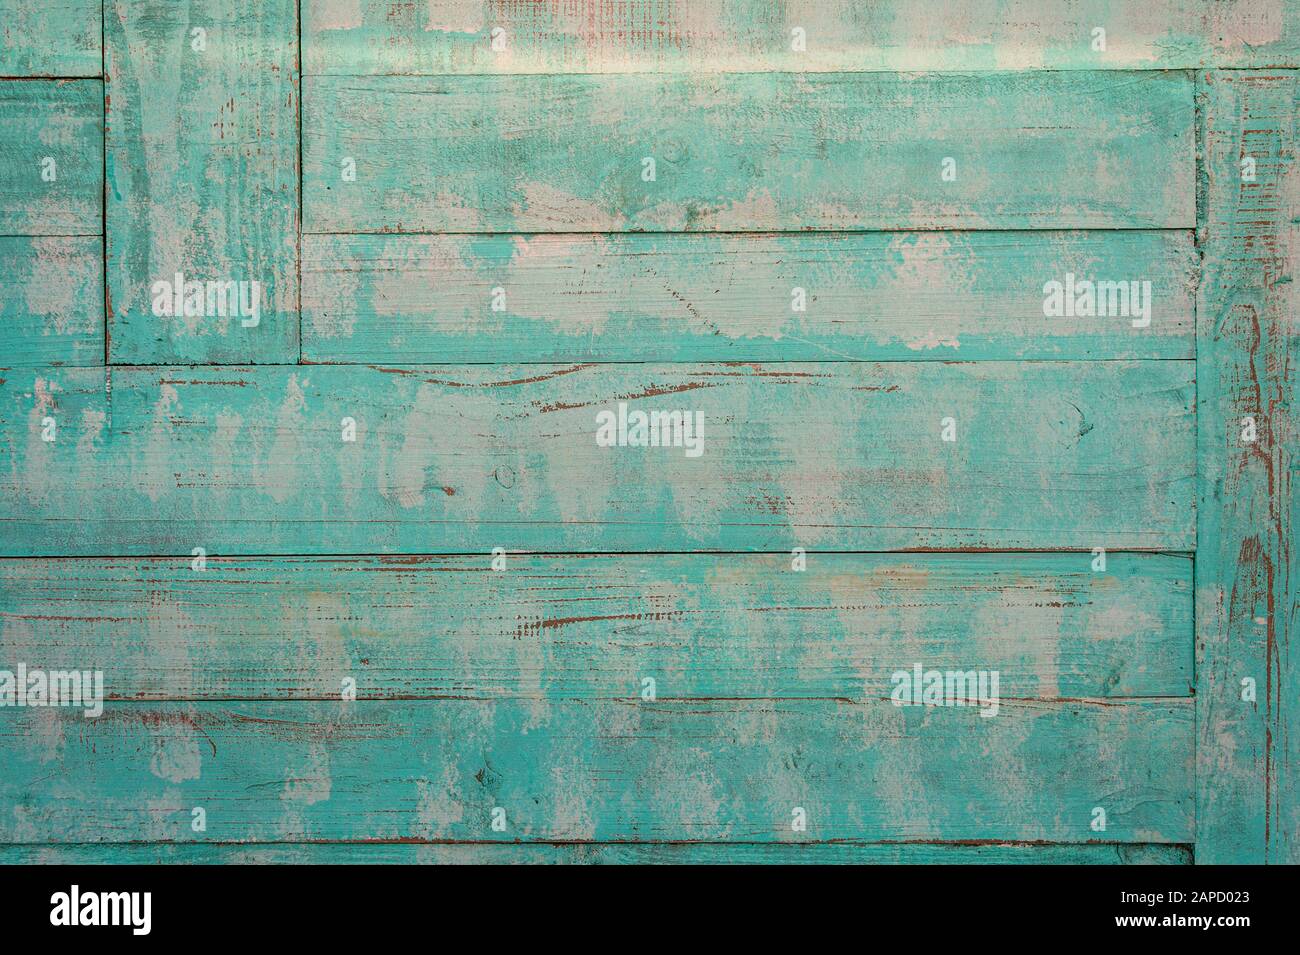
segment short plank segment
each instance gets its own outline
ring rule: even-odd
[[[211,0],[199,8],[151,0],[113,0],[107,5],[108,175],[108,262],[110,359],[116,363],[247,363],[298,360],[298,119],[297,4],[294,0]],[[173,297],[178,272],[185,282],[244,282],[245,306],[206,302],[181,316],[154,313]]]
[[[1034,359],[1194,358],[1194,252],[1191,232],[970,233],[721,235],[695,234],[437,236],[311,235],[303,240],[303,356],[306,361],[398,363],[564,361]],[[1068,281],[1071,274],[1079,281],[1110,283],[1100,315],[1045,317],[1045,284]]]
[[[558,232],[915,229],[1185,228],[1194,222],[1194,122],[1191,78],[1181,73],[928,74],[922,75],[793,74],[417,77],[312,77],[304,101],[304,224],[306,232]],[[945,156],[956,160],[956,181],[942,179]]]
[[[73,77],[100,78],[102,74],[102,0],[0,0],[0,78],[25,77]]]
[[[576,73],[650,71],[739,71],[1081,69],[1126,68],[1174,69],[1205,66],[1300,66],[1300,13],[1294,0],[1165,0],[1038,0],[1028,4],[999,0],[739,0],[579,0],[561,3],[503,3],[498,0],[425,0],[396,4],[383,0],[303,0],[304,57],[311,73]],[[1106,29],[1104,50],[1095,48],[1093,30]],[[795,49],[795,27],[804,30],[804,50]],[[494,30],[503,30],[494,49]]]
[[[98,80],[0,80],[0,235],[102,235],[103,139],[103,83]]]
[[[1300,258],[1300,75],[1294,72],[1210,73],[1200,78],[1206,127],[1205,274],[1199,311],[1200,496],[1197,577],[1199,775],[1197,861],[1205,863],[1300,863],[1300,669],[1290,657],[1297,620],[1300,577],[1293,537],[1298,523],[1292,482],[1300,461],[1296,411],[1299,298],[1296,268]],[[1254,699],[1245,699],[1247,679],[1255,684]],[[1249,440],[1247,418],[1254,419],[1256,434]]]
[[[231,844],[180,844],[174,843],[43,846],[0,846],[0,865],[29,864],[121,864],[125,865],[226,864],[424,864],[428,865],[489,864],[551,864],[858,865],[976,864],[981,865],[1190,865],[1192,852],[1188,846],[1137,844],[1093,844],[1061,845],[1015,844],[969,845],[913,843],[838,843],[744,843],[626,843],[506,844],[494,843],[428,844],[391,843]]]
[[[211,559],[196,573],[189,559],[0,560],[0,657],[46,671],[91,667],[102,669],[109,699],[337,699],[344,679],[354,679],[358,697],[368,699],[471,697],[549,700],[630,698],[652,676],[658,698],[887,698],[893,673],[919,663],[926,669],[997,670],[1003,698],[1189,697],[1193,679],[1191,560],[1182,556],[1110,553],[1105,573],[1092,572],[1090,554],[812,555],[805,571],[793,571],[788,555],[520,556],[495,573],[488,557]]]
[[[992,719],[969,707],[900,707],[888,702],[690,700],[647,702],[635,699],[591,702],[438,700],[381,702],[111,703],[95,721],[63,707],[0,710],[0,842],[255,841],[439,839],[494,841],[724,841],[943,840],[1091,842],[1094,806],[1106,809],[1105,841],[1186,844],[1193,834],[1193,717],[1191,701],[1005,703]],[[808,811],[807,833],[791,832],[792,807]],[[191,809],[205,807],[207,832],[191,831]],[[506,831],[491,829],[493,807],[506,809]]]
[[[103,365],[104,355],[103,245],[99,237],[48,237],[0,236],[0,368],[28,365]]]
[[[201,546],[213,554],[485,553],[495,548],[553,551],[882,550],[923,548],[1192,550],[1194,535],[1194,386],[1191,361],[939,364],[934,362],[689,365],[476,366],[398,369],[363,366],[115,369],[109,399],[102,369],[41,369],[10,373],[0,387],[0,545],[7,556],[184,555]],[[693,457],[680,430],[677,447],[598,446],[600,415],[616,416],[620,403],[627,411],[691,412],[699,440]],[[56,441],[42,440],[47,417],[56,421]],[[346,442],[346,418],[356,423],[355,442]]]

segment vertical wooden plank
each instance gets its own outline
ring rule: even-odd
[[[155,0],[114,0],[106,24],[108,227],[107,254],[109,360],[124,363],[296,362],[298,355],[298,123],[297,6],[295,0],[269,0],[255,5],[229,0],[190,6]],[[165,314],[175,310],[176,288],[196,282],[205,284],[180,316]],[[233,289],[205,283],[237,283]]]
[[[102,69],[102,0],[0,0],[0,77],[100,77]]]
[[[1205,260],[1198,318],[1200,503],[1197,566],[1199,782],[1196,857],[1200,863],[1300,862],[1300,801],[1297,797],[1300,739],[1300,675],[1290,659],[1291,636],[1296,623],[1298,578],[1292,540],[1296,517],[1292,480],[1298,466],[1296,402],[1297,315],[1300,309],[1295,270],[1300,243],[1300,167],[1297,160],[1300,81],[1296,72],[1206,72],[1200,79],[1205,155],[1203,229]]]

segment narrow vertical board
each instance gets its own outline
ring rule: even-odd
[[[0,384],[0,543],[5,556],[182,555],[201,545],[213,554],[488,553],[494,548],[558,551],[618,551],[973,548],[978,549],[1193,549],[1195,480],[1193,362],[939,362],[412,367],[329,366],[225,368],[181,367],[115,369],[109,399],[102,369],[25,369]],[[678,414],[676,429],[656,428],[657,447],[632,413]],[[57,440],[43,440],[44,419],[57,422]]]
[[[756,865],[906,865],[929,864],[964,865],[1191,865],[1191,852],[1188,846],[1149,844],[1030,844],[854,843],[588,843],[540,844],[462,843],[415,844],[407,843],[189,844],[161,843],[143,844],[57,845],[0,845],[0,865],[105,864],[144,865],[226,864],[461,865],[506,864],[657,865]]]
[[[1298,469],[1297,385],[1300,237],[1300,77],[1296,72],[1239,73],[1210,71],[1201,78],[1206,148],[1205,207],[1205,273],[1198,316],[1200,494],[1197,577],[1199,775],[1197,861],[1207,863],[1300,863],[1300,665],[1290,657],[1297,620],[1300,578],[1293,538],[1298,523],[1292,482]]]
[[[0,236],[0,368],[28,365],[102,365],[104,358],[104,313],[102,241],[98,237]]]
[[[1181,73],[1073,73],[1001,74],[790,74],[401,77],[313,77],[304,91],[304,229],[309,232],[745,231],[862,229],[1188,227],[1194,223],[1194,116],[1191,78]],[[944,180],[945,159],[953,159],[956,179]]]
[[[1194,252],[1192,232],[1068,232],[727,235],[693,234],[437,236],[309,235],[303,241],[303,358],[310,362],[601,361],[892,359],[1089,359],[1194,357]],[[1097,316],[1061,315],[1044,288],[1073,279],[1108,284]]]
[[[1105,572],[1093,572],[1090,554],[815,554],[798,570],[790,555],[699,554],[514,556],[496,573],[489,557],[211,558],[197,571],[192,558],[0,560],[0,658],[50,672],[92,665],[103,670],[109,699],[331,699],[354,676],[359,698],[513,697],[540,700],[629,698],[652,676],[658,698],[888,698],[895,674],[914,668],[997,671],[1003,699],[1190,696],[1193,677],[1191,560],[1168,555],[1111,553]]]
[[[102,73],[102,0],[0,0],[0,78],[23,77],[100,77]]]
[[[103,83],[98,80],[0,80],[0,235],[101,235],[103,219]]]
[[[349,74],[538,73],[863,70],[1181,68],[1201,66],[1300,66],[1300,12],[1294,0],[883,0],[622,0],[569,0],[565,2],[523,3],[494,0],[303,0],[304,52],[308,72]],[[1097,44],[1096,28],[1105,29],[1104,45]]]
[[[194,7],[157,0],[114,0],[107,9],[106,70],[108,99],[107,192],[107,256],[109,356],[114,363],[248,363],[298,360],[298,127],[297,6],[295,0],[217,0]],[[173,315],[178,295],[176,275],[182,286],[203,282],[203,293]],[[244,283],[233,287],[208,287],[206,283]]]
[[[1093,807],[1107,809],[1107,842],[1187,843],[1193,834],[1193,714],[1191,700],[1004,703],[995,718],[974,708],[812,700],[703,700],[646,702],[630,694],[624,701],[565,702],[509,700],[109,703],[96,720],[64,707],[0,709],[0,842],[258,841],[445,839],[487,841],[677,841],[986,840],[1092,842]],[[791,832],[791,808],[807,809],[807,832]],[[206,832],[191,831],[193,806],[207,810]],[[491,828],[492,808],[505,808],[506,830]]]

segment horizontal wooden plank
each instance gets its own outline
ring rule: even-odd
[[[45,670],[101,668],[110,699],[338,699],[344,680],[353,679],[359,698],[507,697],[548,700],[633,698],[652,677],[658,698],[887,698],[893,674],[920,662],[926,669],[997,670],[1003,698],[1189,696],[1193,679],[1191,559],[1157,554],[1109,554],[1105,572],[1092,572],[1090,554],[814,555],[799,572],[786,555],[668,555],[516,557],[497,573],[485,557],[212,559],[197,573],[189,559],[0,560],[0,657]]]
[[[299,177],[297,0],[205,0],[201,9],[153,0],[109,0],[106,30],[106,68],[109,92],[107,233],[110,359],[116,363],[290,362],[298,360],[298,201]],[[179,300],[186,283],[236,283],[236,298],[212,294],[179,316],[164,306]]]
[[[897,359],[1041,359],[1194,358],[1194,250],[1191,232],[1125,232],[712,235],[707,234],[474,236],[312,235],[303,244],[303,358],[315,362],[434,363],[438,362]],[[1138,295],[1107,303],[1099,315],[1045,317],[1052,308],[1045,286],[1071,280],[1135,283]]]
[[[62,707],[0,709],[0,842],[261,841],[386,839],[664,841],[1002,840],[1188,843],[1192,836],[1193,720],[1191,700],[1004,704],[992,719],[972,708],[810,701],[557,702],[440,700],[435,702],[110,704],[95,721]],[[807,810],[807,832],[791,831],[794,806]],[[192,808],[205,808],[206,832],[192,831]],[[1097,806],[1107,811],[1104,835],[1091,827]],[[505,830],[490,827],[493,808],[505,809]]]
[[[0,77],[102,77],[102,0],[0,0]]]
[[[0,235],[102,235],[103,177],[103,83],[98,80],[0,80]]]
[[[7,556],[183,555],[200,545],[213,554],[488,553],[492,548],[573,551],[971,548],[1191,550],[1194,538],[1194,381],[1191,361],[1144,362],[822,363],[763,365],[550,365],[388,369],[366,366],[113,369],[110,398],[103,369],[12,370],[0,386],[0,545]],[[647,446],[635,417],[678,412],[681,428],[655,431],[662,446]]]
[[[492,0],[428,0],[399,4],[378,0],[303,0],[304,55],[309,73],[530,73],[729,70],[738,71],[1174,68],[1205,66],[1300,66],[1300,12],[1293,0],[1152,0],[1138,4],[1116,0],[1036,0],[1026,3],[995,0],[741,0],[573,0],[563,3],[503,3]],[[795,49],[795,28],[804,30],[804,49]],[[1093,30],[1105,29],[1104,46],[1098,50]]]
[[[268,845],[155,843],[82,845],[0,846],[0,865],[295,864],[401,864],[457,865],[462,864],[720,864],[827,865],[844,864],[1115,865],[1190,865],[1191,852],[1187,846],[1138,844],[1091,844],[1061,845],[1021,844],[971,845],[912,843],[772,843],[766,844],[686,843],[598,843],[532,844],[464,843],[459,844],[351,843],[274,844]]]
[[[104,361],[104,296],[102,240],[97,237],[0,236],[0,323],[5,331],[0,340],[0,368],[24,365],[102,365]]]
[[[864,229],[1190,227],[1194,220],[1194,123],[1191,79],[1180,73],[1062,73],[1001,74],[792,74],[416,77],[313,77],[304,90],[304,229],[309,232],[483,232],[752,231]],[[955,181],[943,180],[945,157],[955,160]]]

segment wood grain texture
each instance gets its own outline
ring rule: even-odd
[[[93,665],[105,671],[105,692],[110,699],[337,699],[344,679],[353,678],[360,698],[626,699],[639,695],[643,677],[655,678],[658,698],[888,698],[894,672],[913,668],[997,670],[1004,698],[1189,697],[1193,679],[1191,559],[1157,554],[1109,554],[1106,573],[1092,573],[1090,554],[813,555],[805,571],[793,571],[788,555],[656,555],[515,557],[495,573],[487,557],[214,559],[199,573],[189,559],[0,560],[0,657],[50,671]]]
[[[295,362],[298,356],[298,123],[297,4],[292,0],[266,0],[253,6],[241,0],[215,0],[196,6],[151,0],[115,0],[108,6],[106,64],[109,101],[107,235],[110,358],[114,363]],[[253,328],[228,315],[160,316],[153,313],[155,281],[173,282],[178,272],[187,280],[259,282],[259,323]],[[195,50],[195,30],[203,31],[204,50]]]
[[[367,235],[306,236],[303,245],[303,356],[306,361],[399,363],[553,361],[1040,359],[1194,358],[1194,252],[1191,232],[1125,232],[900,234],[387,236]],[[1089,281],[1150,281],[1150,321],[1122,316],[1044,318],[1044,283],[1064,282],[1068,273]],[[503,310],[493,311],[493,289],[504,292]],[[795,289],[803,289],[805,311],[795,311]]]
[[[1087,842],[1099,837],[1090,827],[1093,807],[1107,808],[1106,842],[1188,843],[1193,833],[1193,716],[1191,700],[1003,704],[996,718],[982,718],[976,709],[806,700],[774,701],[443,701],[110,704],[96,721],[62,708],[0,709],[0,842],[253,841],[440,839],[495,841],[700,841],[961,840]],[[808,810],[807,832],[791,832],[792,806]],[[206,808],[207,832],[191,831],[191,808]],[[506,808],[507,830],[491,829],[492,807]]]
[[[1300,65],[1300,16],[1293,0],[1155,0],[1139,3],[1111,0],[849,0],[687,0],[567,0],[563,3],[528,3],[509,0],[415,0],[397,5],[381,0],[303,0],[304,54],[309,73],[577,73],[647,71],[738,71],[1082,69]],[[794,52],[792,29],[800,25],[806,32],[806,50]],[[1106,29],[1106,49],[1093,49],[1093,28]],[[492,29],[504,30],[505,50],[492,49]]]
[[[1192,80],[1181,73],[1063,73],[1031,74],[791,74],[420,77],[313,77],[306,86],[303,108],[304,226],[307,232],[472,232],[745,231],[862,229],[1188,227],[1195,221]],[[956,181],[940,179],[945,156],[957,160]],[[655,159],[655,181],[642,180],[646,157]],[[343,162],[356,162],[356,181],[345,181]]]
[[[102,77],[102,0],[0,0],[0,77]]]
[[[1300,863],[1300,669],[1290,656],[1297,620],[1300,583],[1293,537],[1298,522],[1293,487],[1300,436],[1296,417],[1299,296],[1295,273],[1300,256],[1300,125],[1300,77],[1294,72],[1208,73],[1201,77],[1205,132],[1205,277],[1199,309],[1200,508],[1197,565],[1199,815],[1196,860],[1206,863]],[[1243,441],[1245,418],[1256,421],[1256,440]],[[1243,159],[1255,160],[1254,180],[1243,179]],[[1245,699],[1245,680],[1255,681],[1255,698]]]
[[[1194,538],[1194,423],[1192,362],[789,363],[778,365],[599,365],[382,369],[366,366],[116,369],[109,402],[102,369],[14,371],[0,386],[0,545],[6,555],[185,554],[198,545],[215,554],[488,553],[492,548],[573,551],[962,548],[1191,550]],[[597,418],[622,403],[632,410],[689,411],[698,417],[702,454],[691,458],[684,447],[598,447]],[[62,423],[56,442],[41,440],[46,416]],[[356,442],[342,441],[343,418],[356,421]],[[953,418],[956,441],[940,440],[947,417]]]
[[[485,864],[596,864],[727,865],[731,864],[882,865],[952,864],[1005,865],[1190,865],[1192,852],[1188,846],[1137,844],[1091,844],[1061,845],[1021,844],[966,845],[914,843],[837,843],[741,843],[630,843],[502,844],[498,843],[424,844],[395,843],[229,844],[179,844],[175,843],[37,846],[0,846],[0,865],[103,864],[141,865],[212,864],[476,865]]]
[[[0,235],[102,235],[103,137],[103,83],[97,80],[0,80]]]
[[[97,237],[0,237],[0,348],[0,368],[27,365],[102,365],[104,360],[103,242]]]

